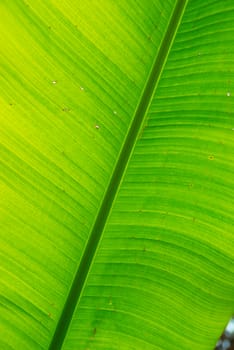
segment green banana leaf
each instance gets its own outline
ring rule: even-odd
[[[0,350],[62,349],[67,350],[212,350],[234,309],[234,241],[233,237],[234,177],[233,137],[234,125],[234,0],[219,1],[213,0],[99,0],[1,0],[1,17],[1,271]]]

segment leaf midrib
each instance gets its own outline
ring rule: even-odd
[[[145,116],[158,83],[179,25],[186,7],[188,0],[177,0],[175,7],[168,25],[167,30],[162,41],[158,52],[153,63],[152,68],[146,83],[141,97],[132,122],[129,129],[111,178],[96,218],[79,265],[72,284],[59,320],[48,350],[56,350],[61,349],[74,313],[75,309],[79,302],[85,283],[99,243],[113,203],[135,144]]]

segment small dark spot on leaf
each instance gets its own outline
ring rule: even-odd
[[[69,112],[70,110],[70,108],[66,107],[62,107],[62,111],[65,112]]]
[[[209,155],[211,156],[208,156],[209,161],[210,160],[214,160],[214,156],[213,155]]]

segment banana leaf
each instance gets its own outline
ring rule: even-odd
[[[234,183],[233,132],[234,128],[234,2],[210,0],[121,0],[80,1],[76,0],[1,0],[1,15],[1,228],[0,233],[1,274],[0,349],[5,350],[169,350],[212,350],[234,309],[234,238],[233,233]]]

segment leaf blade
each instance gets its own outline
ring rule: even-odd
[[[9,272],[13,284],[6,283],[1,291],[5,296],[2,317],[10,318],[18,306],[18,317],[15,321],[16,334],[11,337],[12,327],[6,329],[5,338],[11,347],[28,349],[37,348],[46,348],[60,313],[91,226],[121,145],[152,62],[155,51],[155,44],[161,40],[161,31],[155,31],[154,23],[144,20],[158,13],[158,28],[164,28],[166,23],[159,11],[170,11],[174,1],[169,1],[164,10],[161,4],[156,8],[151,2],[147,2],[148,14],[140,6],[136,7],[140,25],[130,19],[128,23],[122,20],[126,14],[121,5],[114,5],[114,12],[102,11],[103,2],[95,6],[95,13],[85,22],[75,23],[74,13],[80,21],[89,9],[86,5],[77,12],[77,2],[71,2],[67,9],[62,8],[67,3],[21,2],[1,3],[3,14],[1,24],[4,39],[2,48],[3,77],[1,81],[4,111],[1,120],[4,147],[2,151],[3,171],[3,228],[1,237],[3,252],[5,258],[3,280],[9,281]],[[116,28],[112,32],[110,44],[115,49],[110,53],[102,34],[106,30],[107,21]],[[129,36],[129,32],[139,34],[139,39]],[[125,4],[132,16],[131,3]],[[128,55],[128,61],[122,58],[123,53]],[[123,42],[120,32],[128,39]],[[108,60],[106,53],[113,54]],[[145,22],[145,29],[140,28]]]
[[[79,301],[83,289],[92,263],[99,243],[101,239],[106,222],[121,181],[124,172],[143,121],[147,109],[153,93],[156,87],[171,44],[186,5],[186,1],[178,1],[173,12],[166,32],[157,55],[136,111],[115,167],[104,197],[102,202],[81,260],[62,313],[52,340],[50,347],[51,350],[61,348],[72,318],[75,309]]]
[[[233,110],[233,104],[227,91],[233,91],[231,80],[233,73],[231,38],[233,34],[233,4],[229,3],[228,17],[221,4],[212,2],[207,3],[190,1],[148,113],[148,118],[136,145],[106,228],[103,239],[68,336],[62,349],[71,349],[77,344],[93,349],[142,349],[211,349],[233,311],[233,201],[233,157],[232,116],[227,111]],[[214,25],[218,18],[223,17],[220,27]],[[194,21],[194,12],[198,14],[199,21]],[[228,33],[224,36],[222,22]],[[224,89],[229,78],[229,90]],[[210,29],[216,28],[212,36]]]

